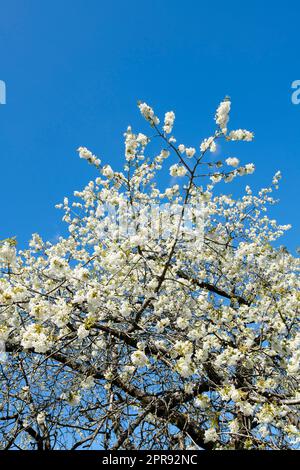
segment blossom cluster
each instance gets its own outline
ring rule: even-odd
[[[150,158],[151,138],[128,127],[125,133],[125,165],[123,171],[116,171],[109,165],[100,166],[100,160],[84,147],[78,148],[79,156],[96,166],[96,178],[60,204],[69,234],[50,244],[34,233],[27,249],[19,250],[10,240],[0,243],[0,339],[17,358],[20,353],[26,355],[27,361],[7,363],[6,375],[18,377],[25,366],[35,379],[33,395],[24,387],[25,379],[17,380],[10,395],[24,422],[43,428],[48,424],[48,413],[57,413],[51,423],[59,428],[59,417],[68,416],[68,426],[81,432],[93,424],[95,434],[102,421],[107,425],[114,414],[122,424],[138,413],[146,431],[159,440],[166,426],[171,434],[178,427],[186,447],[192,443],[185,417],[188,413],[194,433],[199,429],[199,443],[205,448],[295,448],[300,444],[296,416],[300,400],[297,384],[300,380],[299,283],[299,260],[286,249],[276,248],[278,239],[291,227],[279,223],[268,215],[268,207],[275,203],[273,196],[281,177],[280,171],[276,173],[270,186],[254,193],[248,185],[240,198],[214,191],[216,182],[230,183],[235,177],[253,174],[255,167],[253,163],[240,164],[240,159],[228,155],[216,161],[205,153],[217,151],[217,142],[252,140],[254,134],[243,129],[228,131],[230,100],[225,98],[218,108],[215,117],[217,128],[213,136],[199,140],[199,153],[192,145],[178,144],[172,134],[175,114],[167,111],[161,130],[154,110],[144,102],[138,107],[161,143]],[[189,207],[193,208],[192,221],[204,216],[203,231],[190,240],[181,229],[187,219]],[[165,202],[178,208],[177,214],[149,211],[153,207],[158,207]],[[121,220],[134,228],[120,236]],[[163,186],[160,173],[164,171],[171,182]],[[115,208],[116,220],[106,208],[110,205]],[[3,387],[1,401],[5,402],[8,391]],[[196,235],[192,223],[188,235]],[[9,433],[5,430],[2,434],[4,441]],[[127,208],[130,204],[130,225]],[[119,427],[114,423],[112,433]],[[160,228],[155,233],[152,225]],[[114,443],[121,435],[115,434]]]

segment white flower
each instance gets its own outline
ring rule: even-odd
[[[11,264],[9,265],[14,264],[16,256],[16,251],[15,247],[10,245],[8,242],[4,242],[1,246],[0,244],[0,263]]]
[[[38,412],[37,419],[36,417],[37,422],[39,425],[43,425],[45,423],[46,417],[45,413],[44,412],[40,412],[39,414]]]
[[[175,115],[173,111],[170,111],[165,114],[163,130],[164,130],[164,132],[168,134],[172,132],[172,130],[175,118]]]
[[[81,382],[81,387],[84,389],[91,389],[95,384],[95,382],[93,376],[90,376],[88,377],[84,380]]]
[[[169,198],[171,198],[173,196],[174,192],[172,187],[168,188],[165,190],[165,196]]]
[[[186,356],[179,359],[176,364],[176,369],[179,374],[183,377],[186,378],[190,376],[194,373],[194,367],[190,356]]]
[[[10,329],[5,325],[1,325],[0,328],[0,358],[3,351],[3,344],[7,339],[10,333]]]
[[[235,434],[239,432],[239,425],[238,420],[235,419],[229,423],[229,429],[231,433]]]
[[[137,350],[131,354],[131,360],[134,365],[138,367],[150,366],[149,365],[149,361],[146,355],[143,351]]]
[[[88,269],[82,267],[78,265],[78,267],[77,265],[73,271],[73,275],[76,280],[84,281],[88,281],[89,277],[89,273]]]
[[[102,170],[102,174],[108,178],[108,179],[112,179],[114,175],[114,173],[111,167],[109,166],[111,165],[105,165]]]
[[[125,302],[126,303],[122,303],[120,307],[120,313],[123,317],[128,318],[131,312],[131,308],[129,304]]]
[[[200,395],[195,398],[194,403],[195,406],[201,408],[201,409],[205,409],[210,405],[210,401],[208,397],[205,395]]]
[[[102,299],[100,294],[99,289],[93,288],[92,288],[88,290],[86,294],[86,299],[88,303],[90,310],[94,310],[93,311],[98,308],[101,304]]]
[[[140,103],[138,106],[142,115],[144,116],[144,118],[152,124],[158,125],[159,124],[159,120],[155,115],[153,109],[145,103]]]
[[[185,146],[182,144],[181,143],[178,147],[178,149],[180,153],[184,153],[185,151]]]
[[[169,158],[167,157],[170,155],[170,151],[163,149],[160,154],[163,159]]]
[[[91,159],[93,154],[91,153],[93,152],[89,151],[86,147],[80,147],[76,150],[79,152],[79,157],[85,159],[89,160],[90,159]]]
[[[31,324],[26,327],[26,329],[23,333],[21,342],[21,346],[25,349],[29,349],[33,348],[37,353],[45,353],[50,349],[52,345],[52,341],[50,340],[49,333],[48,329],[45,328],[40,325],[36,324]]]
[[[216,145],[214,141],[214,137],[210,137],[206,139],[201,143],[200,148],[201,152],[205,152],[208,148],[211,152],[215,152],[216,150]]]
[[[239,401],[241,402],[237,402],[237,404],[241,412],[246,416],[251,416],[253,413],[255,407],[248,402],[246,401]]]
[[[297,435],[297,436],[299,435],[299,431],[297,427],[295,425],[289,424],[285,427],[285,429],[289,434],[293,435]]]
[[[64,275],[65,272],[68,266],[68,265],[67,261],[63,258],[54,255],[50,258],[49,269],[50,273],[54,276],[60,277],[60,276]]]
[[[68,403],[72,406],[75,406],[79,404],[81,400],[81,397],[79,393],[76,393],[70,392],[67,398]]]
[[[222,174],[219,174],[217,173],[213,175],[210,178],[210,179],[213,183],[217,183],[221,181],[222,179]]]
[[[192,158],[195,154],[196,153],[196,149],[192,147],[188,147],[190,148],[186,148],[185,151],[186,154],[188,158]]]
[[[252,141],[254,137],[254,135],[253,133],[246,130],[240,129],[236,130],[234,130],[229,133],[229,139],[234,141],[236,140],[241,141],[239,140],[248,141]]]
[[[218,434],[215,428],[210,428],[206,430],[204,434],[204,441],[205,443],[210,442],[214,442],[218,440]]]
[[[261,438],[265,438],[268,437],[269,433],[269,429],[268,429],[267,425],[263,425],[259,427],[259,434],[263,437]]]
[[[134,366],[130,366],[126,365],[125,367],[124,365],[123,372],[124,376],[132,375],[135,371],[135,367]]]
[[[79,339],[83,339],[87,337],[89,334],[89,330],[86,329],[84,325],[80,325],[77,331],[77,335]]]
[[[178,177],[185,176],[187,172],[187,170],[184,166],[177,164],[175,164],[170,167],[170,175],[176,177],[176,176]]]
[[[85,147],[79,147],[77,150],[79,153],[80,158],[82,158],[86,160],[91,164],[95,165],[97,167],[100,165],[101,161],[94,155],[93,155],[91,151],[90,151]]]
[[[281,173],[279,170],[274,176],[272,182],[272,184],[277,185],[279,181],[282,177]]]
[[[156,329],[157,327],[158,332],[163,332],[166,327],[170,324],[170,322],[169,318],[165,318],[161,319],[156,325]]]
[[[186,354],[187,356],[191,354],[193,350],[193,346],[191,342],[189,341],[176,341],[174,345],[174,350],[175,350],[177,354],[185,356]]]
[[[221,102],[216,112],[215,120],[221,129],[223,133],[226,133],[227,129],[227,124],[229,120],[229,115],[231,104],[230,100],[226,99],[225,100]]]
[[[247,174],[252,174],[255,170],[255,165],[252,163],[247,164],[245,166],[245,170]]]
[[[177,320],[177,325],[180,329],[184,329],[188,327],[189,326],[189,322],[187,318],[181,317],[180,316]]]
[[[229,393],[230,393],[230,396],[233,401],[239,401],[241,397],[241,393],[240,390],[239,390],[232,386]]]
[[[258,414],[257,412],[256,418],[258,422],[264,424],[268,424],[272,423],[276,414],[276,410],[274,406],[274,405],[267,403],[265,404],[264,404],[259,412]]]
[[[225,183],[229,183],[230,182],[235,178],[236,174],[233,172],[229,174],[224,177],[224,179]]]
[[[39,302],[38,303],[35,299],[31,299],[29,303],[29,312],[31,316],[40,321],[44,321],[52,317],[53,311],[52,303],[51,305],[48,301],[43,300],[39,300]]]
[[[148,144],[149,140],[149,139],[145,134],[141,133],[139,133],[136,138],[136,140],[140,145],[144,147]]]
[[[232,157],[226,159],[226,163],[228,166],[237,167],[239,164],[239,159]]]

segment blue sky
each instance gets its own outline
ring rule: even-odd
[[[120,168],[123,156],[123,133],[129,123],[143,132],[147,129],[135,105],[138,99],[149,102],[159,115],[172,108],[177,116],[175,132],[179,141],[196,146],[213,131],[213,118],[216,106],[225,95],[230,95],[232,101],[231,128],[242,127],[255,131],[255,142],[239,144],[229,152],[244,162],[254,162],[257,168],[255,175],[239,180],[239,185],[224,186],[225,190],[239,192],[247,183],[256,188],[267,185],[275,171],[282,169],[283,177],[279,194],[280,204],[272,213],[282,223],[293,223],[293,228],[283,241],[293,251],[299,244],[299,218],[298,214],[299,186],[300,107],[291,103],[291,83],[300,78],[299,32],[300,4],[292,0],[288,2],[254,1],[246,3],[235,1],[153,1],[51,0],[0,0],[0,79],[5,81],[7,89],[7,105],[0,105],[1,190],[0,201],[1,238],[16,234],[22,247],[34,231],[52,240],[62,229],[60,221],[61,214],[53,206],[76,189],[80,189],[96,174],[85,162],[78,159],[75,149],[80,145],[87,146],[105,162]]]

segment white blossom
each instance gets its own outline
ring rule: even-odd
[[[245,170],[247,174],[252,174],[255,170],[255,165],[251,163],[245,165]]]
[[[207,442],[213,442],[218,440],[218,434],[215,428],[210,428],[206,430],[204,434],[204,441]]]
[[[188,147],[190,148],[186,148],[185,151],[186,155],[188,158],[192,158],[195,154],[196,153],[196,149],[192,147]]]
[[[108,178],[109,179],[113,178],[114,174],[114,173],[110,165],[105,165],[102,170],[102,174]]]
[[[85,147],[79,147],[77,150],[79,153],[80,158],[82,158],[86,160],[91,164],[96,166],[97,167],[100,165],[101,161],[90,151]]]
[[[254,137],[253,133],[246,130],[240,129],[236,130],[232,130],[229,134],[228,138],[231,140],[235,141],[236,140],[240,141],[241,140],[248,141],[252,141]]]
[[[26,327],[26,328],[23,332],[22,337],[21,344],[24,349],[29,349],[33,348],[37,353],[44,353],[50,349],[52,345],[52,342],[50,338],[49,331],[45,328],[37,324],[32,323]]]
[[[32,236],[28,246],[19,248],[16,238],[0,241],[0,355],[3,385],[0,391],[0,410],[3,416],[14,416],[8,423],[0,421],[0,439],[4,447],[11,443],[26,448],[27,431],[24,424],[43,433],[50,424],[50,446],[58,444],[67,448],[92,435],[95,445],[101,445],[104,434],[109,437],[107,445],[117,443],[118,422],[129,428],[136,419],[142,419],[134,431],[134,444],[138,446],[154,441],[157,447],[173,446],[173,433],[180,437],[185,448],[191,444],[185,432],[186,419],[196,422],[195,435],[202,449],[254,448],[298,448],[299,432],[295,423],[300,396],[296,386],[300,379],[299,286],[299,260],[279,239],[291,228],[270,216],[269,209],[276,201],[274,194],[282,174],[277,172],[268,186],[256,192],[248,186],[235,197],[229,186],[214,187],[217,182],[240,182],[238,177],[253,174],[255,163],[241,165],[236,157],[225,158],[228,140],[252,140],[253,134],[242,129],[227,132],[230,102],[224,99],[216,113],[217,129],[214,135],[202,141],[198,159],[195,149],[184,144],[176,145],[176,136],[170,136],[175,114],[168,112],[162,127],[152,108],[143,102],[138,106],[151,127],[150,136],[155,135],[154,150],[147,135],[128,127],[124,135],[125,152],[123,169],[103,164],[85,147],[78,148],[79,156],[95,166],[95,179],[58,204],[66,230],[56,240],[44,241],[37,233]],[[214,151],[221,148],[218,161],[205,151]],[[39,447],[33,437],[29,435],[32,448]],[[20,426],[15,441],[15,425],[18,420]]]
[[[40,426],[41,425],[45,424],[46,418],[46,416],[44,412],[40,412],[40,414],[39,412],[37,416],[36,420],[37,418],[37,422]]]
[[[200,148],[201,152],[205,152],[208,148],[211,152],[215,152],[216,150],[216,144],[214,140],[214,137],[210,137],[206,139],[201,143]]]
[[[2,263],[12,265],[14,264],[16,256],[16,250],[14,246],[11,246],[9,242],[5,242],[1,245],[0,246],[0,263]]]
[[[131,355],[131,360],[134,365],[138,367],[142,367],[149,366],[149,361],[146,355],[143,351],[139,350],[135,350]]]
[[[230,157],[226,159],[226,164],[230,166],[237,167],[239,165],[239,161],[238,159],[233,157]]]
[[[170,134],[172,131],[174,123],[175,117],[175,115],[173,111],[172,111],[165,113],[164,124],[163,129],[165,133]]]
[[[229,99],[225,99],[225,100],[221,102],[216,112],[215,120],[221,129],[223,133],[227,133],[227,126],[229,119],[229,114],[231,106],[231,103]]]
[[[77,331],[77,335],[79,339],[83,339],[87,337],[89,334],[89,330],[86,329],[84,325],[80,325]]]
[[[153,109],[145,103],[141,103],[138,105],[141,113],[147,121],[148,121],[152,124],[157,125],[159,124],[159,120],[155,115]]]
[[[187,170],[183,165],[175,164],[171,166],[169,172],[170,170],[170,175],[176,177],[181,177],[186,175],[187,171]]]

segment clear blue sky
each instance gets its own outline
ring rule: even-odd
[[[129,124],[146,130],[135,105],[138,98],[149,102],[159,114],[171,109],[176,112],[178,137],[187,144],[196,145],[213,131],[213,115],[218,102],[227,94],[232,98],[231,126],[249,128],[257,135],[253,144],[237,144],[234,154],[244,163],[253,161],[258,169],[254,175],[238,181],[242,189],[247,183],[257,188],[268,184],[274,172],[281,168],[284,177],[279,191],[280,205],[272,214],[282,223],[293,223],[293,229],[285,239],[287,246],[292,249],[299,245],[299,180],[300,106],[291,104],[291,83],[300,77],[299,33],[300,25],[300,2],[240,1],[210,1],[130,0],[126,1],[78,0],[0,0],[0,79],[7,83],[7,105],[0,105],[1,190],[0,201],[1,238],[16,234],[22,247],[33,231],[51,239],[61,232],[60,213],[53,206],[87,183],[95,174],[84,161],[78,159],[75,150],[79,145],[86,145],[108,163],[119,166],[123,156],[123,132]]]

